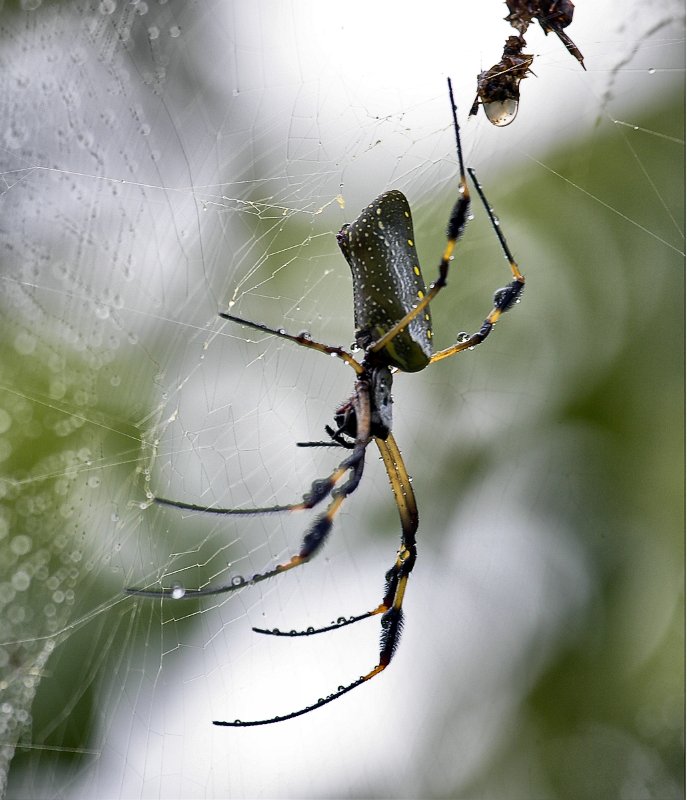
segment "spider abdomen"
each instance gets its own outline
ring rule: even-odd
[[[414,240],[411,212],[406,198],[399,190],[392,190],[381,195],[366,207],[355,221],[343,227],[337,236],[337,241],[350,267],[352,276],[357,344],[364,349],[379,339],[410,311],[426,293],[426,286],[421,273]],[[432,333],[430,312],[428,307],[414,319],[375,355],[376,361],[409,372],[419,371],[427,365],[432,354]]]

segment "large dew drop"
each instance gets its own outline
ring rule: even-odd
[[[506,99],[508,100],[483,103],[484,110],[487,117],[492,124],[498,127],[503,127],[508,125],[513,122],[516,117],[518,112],[519,102],[514,99]]]

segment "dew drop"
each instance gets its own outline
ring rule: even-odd
[[[489,121],[496,127],[504,127],[512,123],[516,117],[518,112],[518,101],[513,99],[506,99],[508,100],[486,103],[483,104],[484,111]]]
[[[186,595],[186,589],[181,583],[177,583],[173,585],[171,592],[171,598],[176,600],[181,599]]]

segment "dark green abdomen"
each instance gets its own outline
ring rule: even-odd
[[[421,272],[414,241],[411,213],[407,199],[400,191],[394,190],[383,194],[365,208],[354,222],[343,227],[336,238],[351,270],[357,343],[364,348],[379,339],[410,311],[427,292]],[[380,362],[407,372],[419,371],[427,365],[432,352],[432,334],[430,313],[428,306],[400,332],[376,356]]]

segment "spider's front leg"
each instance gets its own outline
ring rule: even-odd
[[[430,363],[434,363],[479,345],[488,337],[497,321],[519,301],[525,286],[525,278],[518,266],[511,252],[499,222],[485,195],[474,170],[469,168],[468,171],[478,194],[488,214],[492,227],[498,238],[503,253],[511,271],[512,279],[511,283],[495,292],[493,300],[493,307],[483,322],[479,330],[470,335],[460,335],[457,344],[433,354],[430,359]]]

